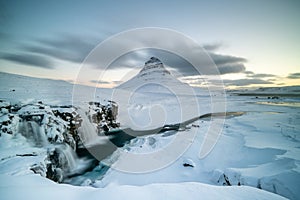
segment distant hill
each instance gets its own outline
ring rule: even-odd
[[[282,87],[264,87],[253,90],[234,90],[228,92],[230,93],[239,95],[250,96],[285,96],[296,97],[300,97],[300,86],[286,86]]]

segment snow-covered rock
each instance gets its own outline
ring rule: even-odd
[[[0,139],[5,140],[10,134],[12,138],[19,137],[23,138],[25,143],[28,147],[28,152],[20,153],[20,152],[2,158],[8,161],[17,157],[36,157],[39,159],[34,159],[28,163],[28,167],[26,171],[32,171],[57,182],[61,182],[70,175],[82,172],[91,167],[95,162],[86,158],[81,159],[75,154],[81,141],[78,129],[81,125],[82,121],[82,117],[77,113],[77,109],[72,106],[52,106],[44,104],[41,101],[28,104],[19,104],[11,105],[8,101],[1,100],[0,125]],[[117,107],[111,103],[104,106],[96,102],[90,102],[90,112],[89,116],[96,125],[100,126],[100,122],[107,121],[108,127],[115,125],[117,111]],[[97,121],[97,114],[101,114],[101,120]],[[34,149],[40,149],[37,154]],[[8,143],[13,143],[13,140]]]

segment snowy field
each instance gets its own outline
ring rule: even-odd
[[[136,137],[113,153],[106,159],[95,165],[93,169],[87,170],[90,160],[81,158],[73,152],[73,139],[68,140],[69,135],[65,133],[70,125],[52,112],[59,106],[58,113],[79,113],[71,105],[80,106],[87,113],[86,101],[88,97],[103,104],[107,103],[113,93],[112,89],[97,89],[96,94],[94,88],[81,87],[83,100],[77,96],[76,100],[72,99],[73,85],[66,82],[33,78],[15,75],[0,73],[0,103],[1,107],[0,120],[2,126],[0,140],[0,199],[51,199],[55,198],[68,199],[221,199],[300,199],[299,187],[300,183],[300,97],[296,95],[295,88],[282,90],[259,91],[255,94],[247,95],[238,95],[238,91],[227,93],[226,98],[226,109],[229,114],[226,117],[221,136],[211,152],[205,158],[199,158],[199,152],[211,123],[218,120],[218,116],[201,118],[187,125],[184,129],[167,131],[159,134]],[[174,114],[178,112],[178,102],[165,93],[151,93],[150,98],[144,93],[140,91],[133,100],[125,103],[116,102],[130,110],[131,116],[137,123],[130,126],[127,118],[122,118],[123,114],[121,108],[118,116],[121,126],[135,128],[152,128],[156,125],[161,125],[174,123],[196,116],[185,115],[183,119]],[[163,168],[146,173],[129,173],[102,166],[112,165],[116,162],[126,158],[122,157],[128,153],[143,155],[159,151],[165,148],[177,137],[185,137],[189,135],[196,135],[190,141],[190,146],[173,162]],[[63,145],[64,158],[66,167],[65,174],[73,174],[66,179],[62,177],[57,183],[45,177],[49,160],[49,152],[55,152],[59,145]],[[202,115],[210,113],[210,99],[205,90],[197,90],[197,101],[200,106],[197,110]],[[21,117],[29,113],[34,113],[39,116],[49,116],[38,123],[23,124]],[[29,136],[20,132],[42,132],[44,136],[38,135],[39,144]],[[189,97],[184,95],[183,100],[187,113],[192,112],[193,104],[189,104]],[[156,109],[149,119],[148,111],[154,105]],[[164,122],[151,120],[151,118],[158,119],[163,114]],[[18,106],[22,108],[14,112],[8,110]],[[167,105],[163,111],[156,105]],[[26,130],[22,126],[30,127],[30,130]],[[157,157],[163,161],[167,157]]]

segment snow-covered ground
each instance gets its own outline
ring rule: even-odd
[[[190,134],[194,131],[198,131],[195,139],[190,148],[176,161],[171,165],[157,171],[146,174],[136,174],[134,175],[110,169],[106,175],[100,182],[96,183],[100,186],[112,184],[133,185],[144,185],[152,183],[179,182],[199,182],[220,185],[248,185],[283,195],[292,199],[297,199],[300,195],[298,188],[300,181],[300,175],[299,166],[300,162],[299,141],[299,135],[300,127],[299,122],[300,116],[299,109],[288,106],[263,105],[258,103],[256,99],[251,97],[239,97],[233,96],[228,98],[228,111],[245,112],[242,116],[228,117],[225,122],[223,132],[218,142],[210,154],[203,159],[199,159],[199,151],[206,132],[210,124],[210,120],[200,120],[194,123],[188,130],[180,132],[179,134]],[[160,148],[172,139],[169,137],[167,142],[163,134],[159,135],[142,137],[134,140],[125,148],[129,151],[143,153],[153,151]],[[183,164],[189,164],[186,168]],[[154,140],[158,142],[150,142]]]
[[[60,185],[52,182],[37,175],[17,176],[0,175],[1,180],[0,185],[1,199],[41,199],[45,200],[62,199],[69,199],[76,200],[87,199],[91,200],[98,199],[109,199],[113,200],[128,199],[142,199],[149,200],[170,199],[174,200],[189,199],[205,199],[209,200],[222,199],[226,199],[230,200],[235,199],[270,199],[275,200],[286,199],[279,196],[265,191],[245,186],[223,187],[214,186],[201,183],[194,183],[196,182],[186,183],[160,184],[152,184],[144,186],[132,186],[128,185],[118,186],[111,186],[103,188],[79,187],[62,184]]]
[[[300,159],[299,144],[300,122],[299,97],[281,97],[277,99],[270,99],[266,96],[240,96],[228,94],[226,100],[227,111],[232,113],[226,117],[221,136],[212,151],[204,158],[199,157],[200,150],[210,126],[218,117],[198,119],[180,131],[169,131],[154,135],[141,136],[134,139],[101,163],[113,164],[106,173],[102,174],[99,165],[94,170],[74,179],[74,184],[80,184],[85,186],[77,186],[56,183],[32,172],[43,173],[45,169],[39,169],[46,166],[47,156],[49,152],[49,145],[40,147],[32,144],[31,140],[19,133],[18,121],[19,115],[12,115],[2,107],[0,117],[1,122],[6,121],[10,116],[13,123],[7,126],[12,134],[2,133],[0,137],[0,199],[20,199],[24,197],[34,199],[51,199],[55,198],[74,199],[97,199],[101,198],[114,199],[192,199],[284,199],[282,196],[292,199],[300,199],[300,193],[298,189],[300,184]],[[0,97],[2,106],[8,103],[25,106],[18,113],[25,113],[27,108],[32,113],[40,100],[46,105],[71,105],[73,86],[66,82],[40,79],[0,73]],[[130,110],[130,118],[138,120],[136,127],[150,127],[162,121],[152,122],[151,118],[156,119],[163,116],[164,123],[173,123],[183,119],[177,118],[178,101],[162,91],[157,94],[140,92],[126,104],[124,110]],[[177,138],[188,136],[195,135],[190,142],[190,146],[172,162],[162,168],[146,173],[128,173],[114,169],[114,164],[110,161],[120,160],[128,154],[147,155],[165,149]],[[51,137],[58,141],[64,141],[57,132],[62,132],[67,126],[64,121],[51,114],[47,106],[45,112],[49,111],[50,119],[56,120],[58,124],[58,130],[54,129],[45,132],[48,138]],[[206,114],[211,112],[209,95],[201,94],[196,96],[200,106],[195,113]],[[96,94],[91,95],[97,100],[103,102],[111,96],[113,92],[108,89],[97,89]],[[189,96],[185,95],[183,99],[183,107],[188,110],[193,108],[193,104],[187,104]],[[70,162],[81,167],[87,162],[75,157]],[[82,86],[87,94],[95,89]],[[120,120],[122,125],[126,126],[127,117]],[[168,157],[155,157],[159,160],[166,160]]]

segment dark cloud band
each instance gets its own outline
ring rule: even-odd
[[[44,68],[49,69],[54,69],[54,65],[53,64],[50,60],[43,56],[28,54],[5,54],[1,56],[2,59],[25,65]]]
[[[292,73],[288,75],[287,78],[292,79],[300,79],[300,73]]]

